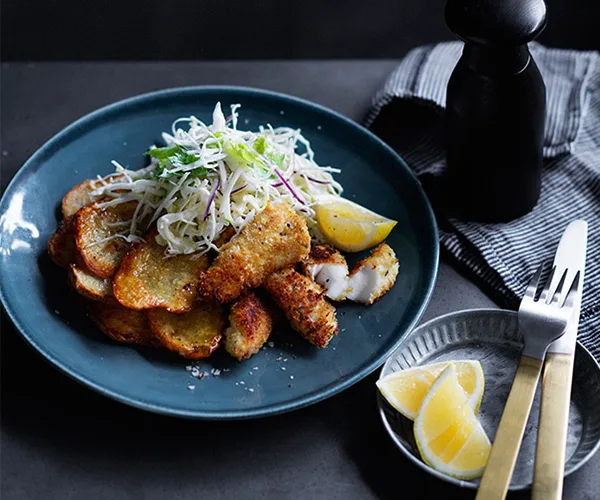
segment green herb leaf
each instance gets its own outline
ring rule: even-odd
[[[258,137],[253,144],[254,149],[260,154],[263,156],[266,150],[266,141],[264,137]]]
[[[178,162],[184,165],[188,165],[198,161],[198,156],[188,153],[185,149],[181,148],[181,150],[174,155],[174,159],[170,157],[171,162]]]
[[[226,141],[223,146],[223,150],[227,156],[227,161],[239,167],[246,166],[252,168],[258,168],[266,172],[270,169],[266,166],[255,151],[251,150],[245,143],[241,143],[235,144],[230,141]]]
[[[182,149],[177,145],[172,147],[166,147],[149,149],[146,153],[147,155],[160,160],[166,160],[170,157],[176,154]]]

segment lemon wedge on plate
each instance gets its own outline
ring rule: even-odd
[[[414,425],[415,439],[422,458],[428,465],[445,474],[460,479],[471,479],[481,476],[487,462],[491,448],[491,443],[469,403],[469,397],[459,383],[456,365],[450,363],[434,382],[422,401]]]
[[[328,243],[340,250],[348,252],[358,252],[364,250],[380,243],[387,237],[397,223],[396,221],[389,219],[369,210],[362,206],[347,199],[335,197],[324,199],[314,206],[316,220],[318,228]]]
[[[393,373],[377,381],[376,385],[387,401],[398,411],[411,420],[415,420],[423,399],[438,376],[451,364],[455,366],[459,384],[467,394],[467,401],[475,413],[478,412],[484,390],[484,374],[479,362],[471,360],[462,360],[444,362],[414,367]]]

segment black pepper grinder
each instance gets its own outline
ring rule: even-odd
[[[445,13],[448,26],[465,43],[462,55],[453,72],[447,87],[446,128],[448,179],[450,188],[448,199],[449,209],[458,217],[487,222],[503,222],[517,218],[531,211],[538,201],[541,185],[542,154],[545,114],[545,84],[526,44],[538,36],[546,25],[546,6],[543,0],[448,0]]]

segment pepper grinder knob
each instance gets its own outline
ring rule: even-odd
[[[545,85],[526,44],[537,37],[545,27],[547,16],[544,0],[448,0],[446,7],[446,22],[455,35],[465,42],[463,53],[448,83],[446,109],[446,151],[450,189],[449,209],[458,217],[489,222],[508,221],[524,215],[533,209],[539,197],[541,182],[542,154],[545,112]]]
[[[445,13],[447,24],[453,33],[465,42],[491,46],[516,46],[525,44],[535,39],[545,27],[547,18],[546,6],[543,0],[448,0]]]

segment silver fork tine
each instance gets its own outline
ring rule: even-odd
[[[575,300],[577,296],[579,288],[580,282],[580,271],[578,271],[575,276],[566,297],[563,307],[569,308],[573,308],[575,304]]]
[[[542,302],[547,303],[547,301],[550,289],[556,270],[556,266],[553,266],[549,276],[546,282],[539,299]]]
[[[562,294],[562,290],[564,286],[566,279],[568,269],[565,269],[565,270],[561,277],[551,301],[550,304],[555,305],[559,303],[561,299]]]
[[[534,274],[529,284],[526,289],[524,296],[531,299],[534,299],[539,283],[544,266],[543,262],[538,268]]]

